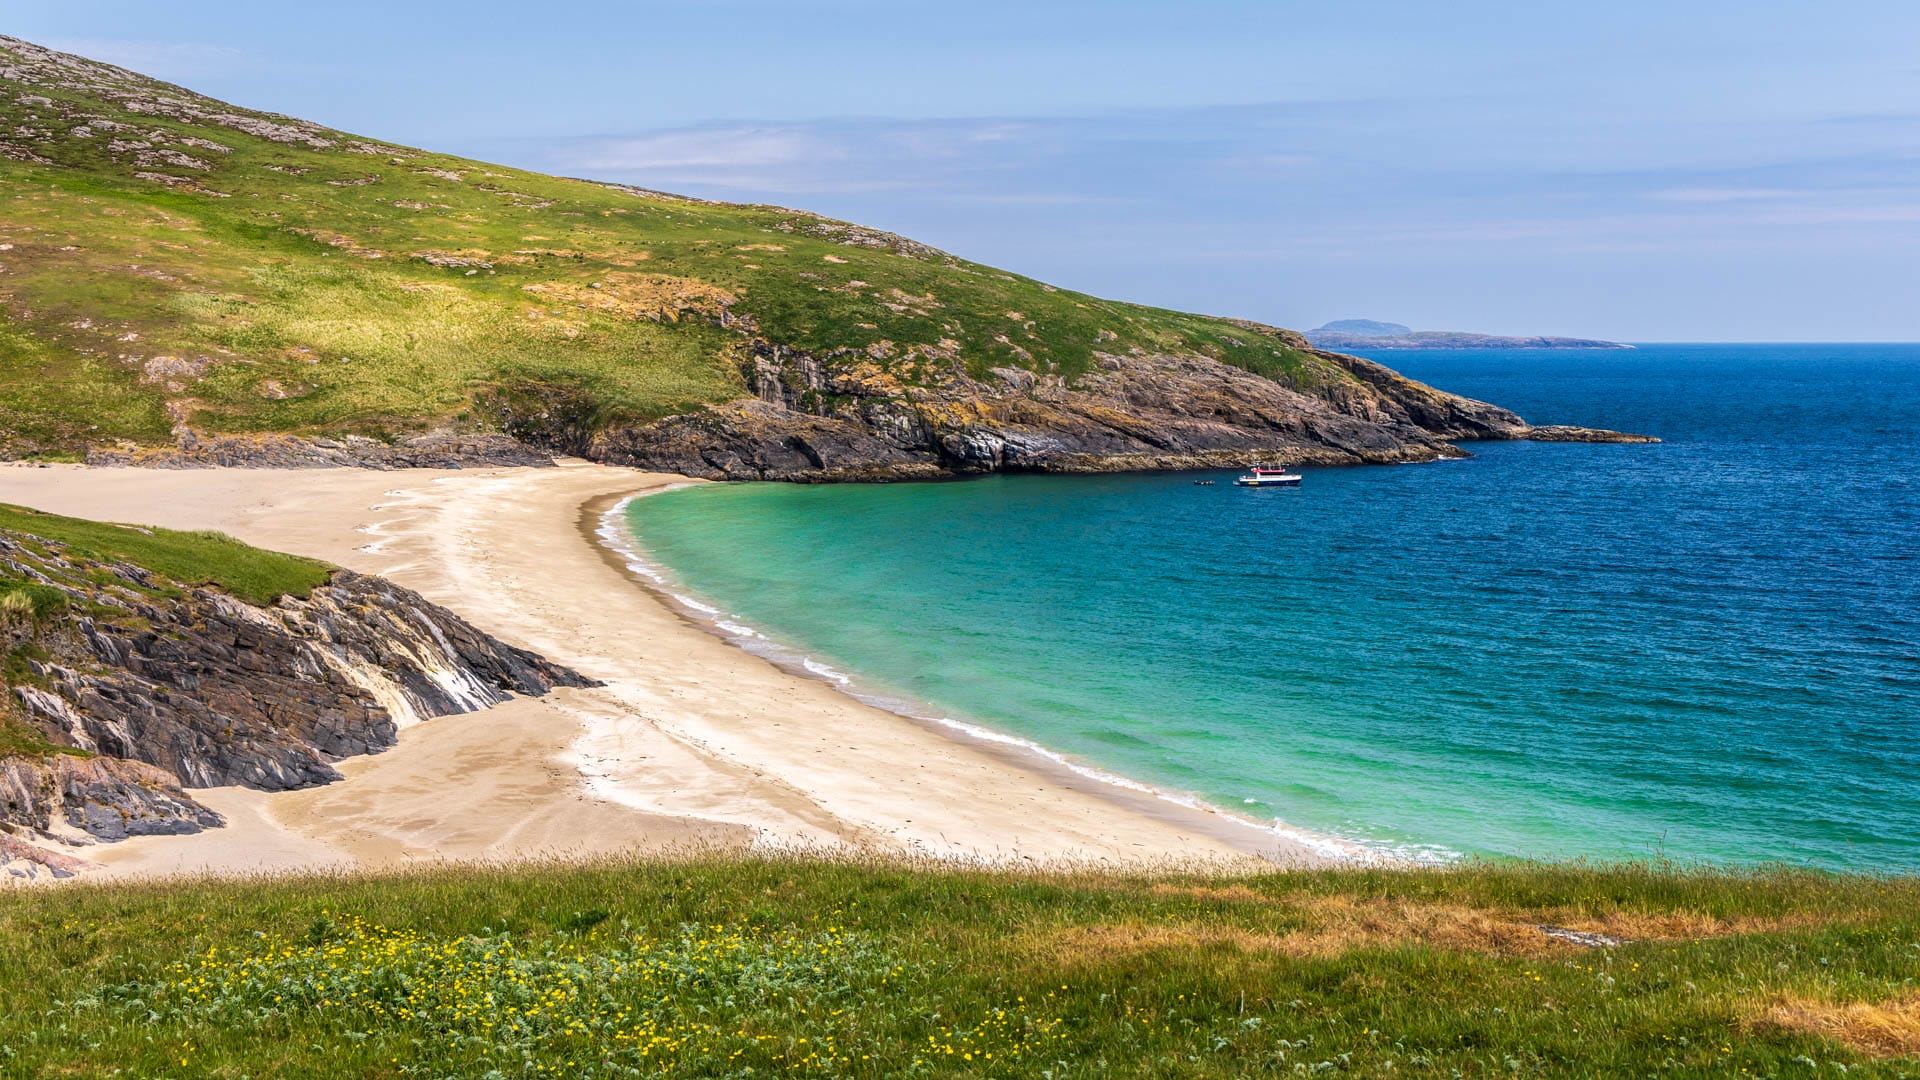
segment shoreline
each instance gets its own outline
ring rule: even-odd
[[[1212,866],[1313,865],[1345,861],[1251,821],[1098,782],[1030,752],[878,708],[809,673],[797,673],[724,640],[645,585],[593,531],[620,500],[699,480],[568,461],[556,469],[372,471],[155,470],[72,467],[0,467],[0,499],[83,517],[227,531],[253,544],[312,556],[396,581],[456,611],[487,632],[607,682],[596,690],[561,692],[409,727],[393,750],[342,762],[343,782],[275,795],[216,788],[208,797],[248,824],[184,837],[144,837],[75,851],[119,877],[372,868],[441,860],[501,862],[541,857],[710,848],[886,853],[978,862]],[[500,738],[518,749],[485,755]]]
[[[863,691],[857,677],[813,661],[806,653],[749,627],[727,621],[731,616],[700,600],[677,593],[655,570],[671,571],[639,550],[624,550],[615,544],[638,541],[621,516],[634,501],[711,482],[692,480],[634,494],[593,499],[581,507],[580,531],[633,583],[680,616],[687,625],[761,659],[792,676],[818,682],[854,700],[897,717],[934,734],[961,742],[1018,768],[1039,772],[1054,779],[1098,783],[1115,802],[1152,814],[1174,806],[1179,812],[1204,814],[1219,820],[1218,838],[1237,847],[1247,842],[1243,830],[1301,845],[1329,860],[1358,863],[1387,861],[1385,856],[1358,843],[1277,822],[1265,822],[1212,804],[1198,795],[1168,789],[1074,760],[1035,741],[964,720],[924,714],[938,709],[917,710],[923,703]],[[767,643],[764,649],[751,647],[752,639]]]

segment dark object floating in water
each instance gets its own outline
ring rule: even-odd
[[[1213,486],[1216,482],[1212,480],[1196,480],[1192,482],[1194,486]]]

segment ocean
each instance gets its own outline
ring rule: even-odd
[[[748,646],[782,653],[901,710],[1026,741],[1084,767],[1237,813],[1408,858],[1508,857],[1701,860],[1910,871],[1920,867],[1920,345],[1665,345],[1622,351],[1394,351],[1376,358],[1421,381],[1511,408],[1534,422],[1603,426],[1661,436],[1660,446],[1472,443],[1473,459],[1424,465],[1306,468],[1300,490],[1236,489],[1231,473],[994,477],[946,483],[828,486],[704,485],[633,501],[626,516],[638,546],[675,591]]]

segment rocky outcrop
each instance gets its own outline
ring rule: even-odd
[[[14,657],[16,671],[0,709],[46,741],[49,753],[0,759],[0,822],[58,838],[120,839],[130,835],[196,831],[222,823],[183,789],[227,784],[277,791],[326,783],[340,777],[332,762],[393,746],[399,728],[425,718],[482,710],[516,693],[539,695],[556,686],[593,685],[589,679],[484,634],[444,608],[382,579],[341,571],[305,597],[285,596],[271,606],[255,606],[213,589],[183,587],[130,564],[100,562],[53,542],[0,533],[0,575],[66,595],[59,617],[0,623],[0,650]]]
[[[504,701],[512,691],[538,695],[557,685],[585,685],[579,675],[488,637],[451,613],[382,580],[344,572],[305,599],[286,598],[270,608],[256,608],[219,593],[197,589],[179,602],[133,605],[134,630],[85,615],[74,619],[70,632],[80,647],[64,661],[29,661],[38,685],[15,688],[20,707],[56,744],[156,765],[191,787],[237,784],[264,790],[299,788],[339,778],[330,762],[390,747],[400,725],[429,717],[474,711]]]
[[[1095,369],[1071,381],[1017,369],[996,369],[983,381],[958,370],[933,386],[910,386],[877,375],[856,356],[822,358],[761,344],[750,352],[742,373],[753,397],[641,425],[589,426],[591,411],[559,394],[529,409],[502,408],[504,426],[521,438],[600,461],[712,478],[817,481],[912,479],[994,471],[1083,472],[1234,466],[1259,457],[1311,464],[1390,463],[1465,456],[1455,440],[1571,439],[1576,431],[1592,442],[1658,441],[1594,429],[1535,428],[1508,410],[1434,389],[1363,358],[1308,350],[1311,365],[1292,373],[1256,373],[1205,356],[1101,355]],[[1289,332],[1244,323],[1250,331],[1292,338]]]
[[[56,754],[36,759],[0,759],[0,813],[9,822],[45,834],[78,833],[105,840],[117,840],[136,835],[172,835],[193,833],[225,824],[221,815],[197,803],[185,792],[177,778],[160,768],[134,761]]]
[[[251,436],[205,436],[183,431],[175,447],[95,449],[87,455],[88,464],[107,466],[130,465],[163,468],[247,467],[301,469],[343,467],[378,469],[415,468],[457,469],[514,466],[552,466],[551,455],[502,434],[435,434],[389,443],[358,436],[334,438],[281,435]]]
[[[1596,429],[1559,425],[1529,427],[1526,436],[1527,440],[1539,442],[1611,443],[1656,443],[1661,441],[1656,437]]]
[[[25,841],[7,833],[4,826],[0,826],[0,881],[11,880],[66,879],[86,870],[95,869],[98,865],[72,855]]]

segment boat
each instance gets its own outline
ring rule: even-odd
[[[1302,475],[1288,472],[1287,466],[1280,466],[1251,466],[1249,472],[1235,479],[1234,483],[1238,486],[1253,487],[1300,487]]]
[[[1196,480],[1192,482],[1194,486],[1213,486],[1216,481],[1210,480]]]

